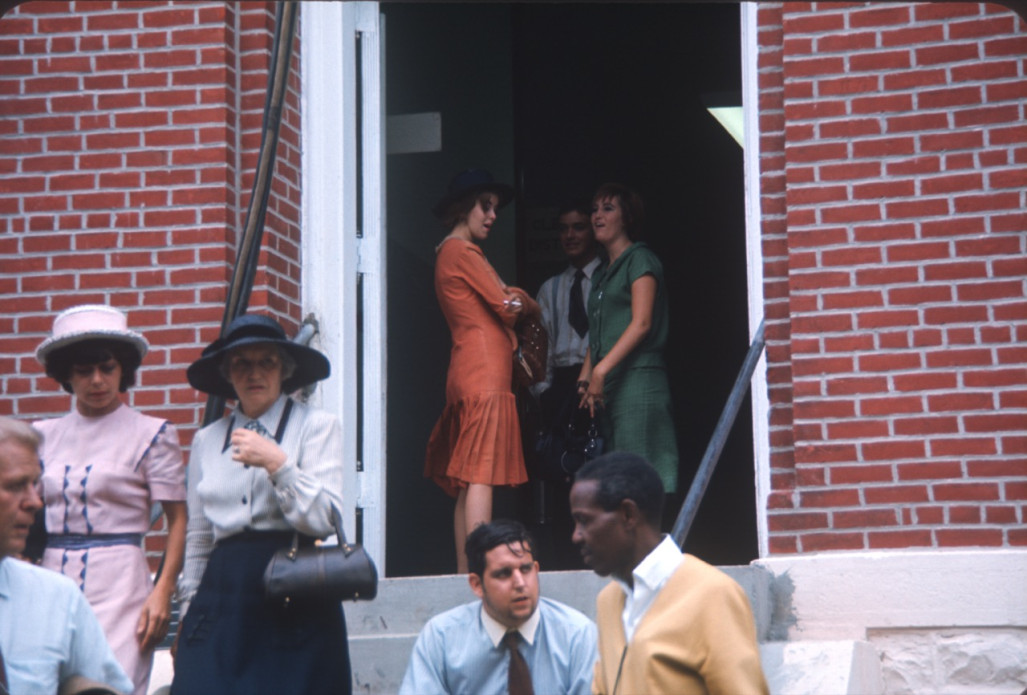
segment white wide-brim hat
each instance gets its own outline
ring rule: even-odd
[[[121,311],[105,305],[81,305],[64,310],[54,320],[52,335],[41,343],[36,351],[36,359],[45,366],[48,355],[55,350],[79,342],[92,339],[104,339],[124,342],[129,344],[137,350],[141,360],[148,352],[148,343],[142,335],[127,328],[127,318]]]

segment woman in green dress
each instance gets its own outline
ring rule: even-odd
[[[667,300],[662,263],[646,244],[632,240],[642,229],[644,209],[641,199],[635,192],[620,184],[608,183],[599,188],[593,199],[592,221],[596,238],[606,250],[608,261],[594,274],[588,304],[589,348],[578,385],[582,406],[599,415],[607,441],[607,450],[632,452],[643,456],[651,462],[660,474],[667,492],[677,491],[678,455],[668,380],[663,354],[669,332]]]

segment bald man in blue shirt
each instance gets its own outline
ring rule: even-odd
[[[30,693],[57,693],[59,687],[68,688],[71,680],[80,688],[91,688],[90,692],[129,693],[134,686],[114,657],[96,617],[82,593],[71,580],[55,572],[31,565],[19,559],[36,512],[43,505],[36,488],[40,473],[38,450],[40,435],[27,424],[0,416],[0,670],[0,692],[15,695]]]

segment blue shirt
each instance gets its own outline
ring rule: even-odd
[[[43,569],[12,558],[0,559],[0,647],[2,651],[11,695],[55,695],[61,681],[75,674],[106,684],[121,692],[132,693],[134,686],[114,657],[96,617],[82,593],[70,579],[50,570]]]
[[[480,600],[451,609],[434,617],[425,625],[416,642],[400,690],[400,695],[506,695],[508,684],[509,652],[502,644],[495,646],[484,625]],[[536,612],[540,617],[532,644],[522,640],[520,650],[531,672],[535,695],[588,695],[591,691],[594,664],[597,657],[595,625],[582,613],[555,601],[541,597]]]

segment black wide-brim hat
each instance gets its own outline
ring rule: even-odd
[[[503,207],[512,200],[514,191],[512,187],[506,184],[495,182],[491,173],[483,169],[468,169],[457,174],[451,179],[446,193],[431,210],[436,218],[443,219],[448,209],[453,203],[470,194],[478,194],[486,192],[496,193],[498,200],[497,209]]]
[[[238,347],[259,344],[274,344],[285,350],[295,360],[296,368],[293,374],[282,382],[282,393],[288,394],[317,381],[327,378],[330,374],[330,363],[324,355],[315,349],[289,340],[281,326],[275,320],[262,315],[252,314],[238,317],[231,322],[224,336],[214,341],[203,350],[200,358],[188,367],[187,376],[190,386],[209,394],[237,400],[237,395],[231,383],[221,374],[220,366],[226,354]]]

